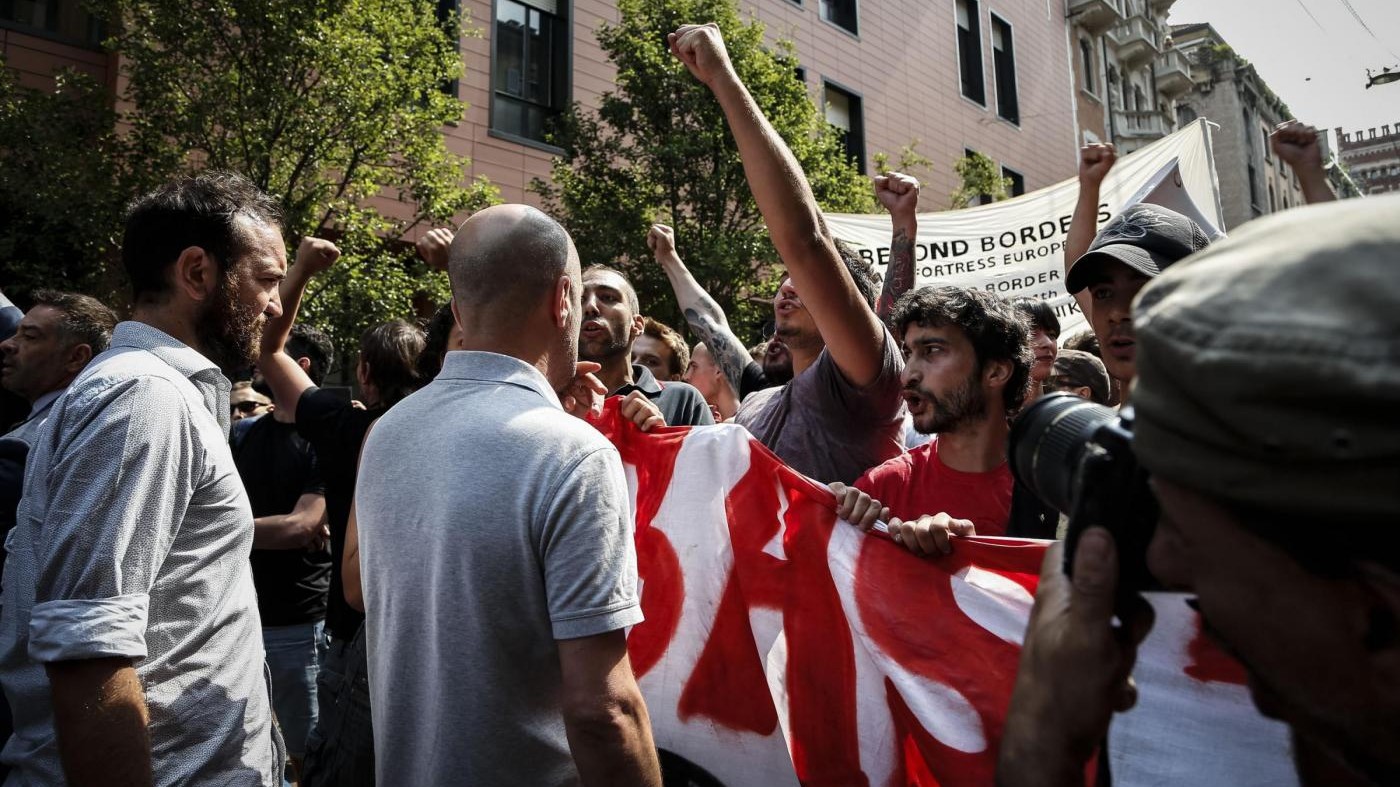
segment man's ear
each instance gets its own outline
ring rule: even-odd
[[[1082,398],[1092,401],[1092,389],[1086,386],[1080,386],[1073,389],[1076,394]]]
[[[631,328],[629,334],[629,342],[634,341],[643,334],[645,326],[645,316],[639,315],[633,315]]]
[[[358,383],[363,390],[371,381],[371,368],[369,363],[362,360],[356,365],[356,375]]]
[[[203,302],[217,290],[222,279],[223,272],[214,257],[201,247],[193,246],[183,249],[172,268],[171,272],[173,288],[189,299],[198,302]]]
[[[64,369],[70,374],[76,374],[82,370],[92,358],[93,354],[91,346],[85,343],[80,343],[70,347],[66,352],[63,363]]]
[[[568,326],[570,316],[573,309],[572,284],[570,277],[566,273],[557,280],[552,302],[551,315],[556,328],[562,329]]]
[[[983,363],[983,377],[984,383],[993,387],[1003,387],[1007,384],[1012,373],[1013,366],[1011,362],[1006,360],[994,360]]]
[[[312,362],[310,358],[306,356],[302,356],[295,359],[297,364],[301,368],[303,372],[307,372],[309,374]]]

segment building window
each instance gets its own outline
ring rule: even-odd
[[[962,95],[980,104],[985,104],[985,89],[980,34],[979,9],[977,0],[956,0],[957,40]]]
[[[458,26],[460,19],[458,15],[459,5],[459,0],[436,0],[436,18],[455,48],[460,49],[460,30]],[[443,80],[440,86],[441,92],[454,97],[459,97],[459,79]]]
[[[1097,95],[1095,75],[1095,68],[1092,43],[1086,37],[1079,40],[1082,75],[1083,82],[1082,86],[1084,90],[1092,94]]]
[[[865,150],[862,105],[861,97],[827,81],[824,85],[824,109],[826,121],[839,131],[847,154],[861,173],[865,173]]]
[[[1250,194],[1251,207],[1254,215],[1258,216],[1261,212],[1260,208],[1259,191],[1257,187],[1256,170],[1252,163],[1247,166],[1247,171]]]
[[[846,30],[854,35],[858,33],[857,0],[820,0],[819,11],[822,19]]]
[[[491,119],[491,129],[521,138],[542,142],[546,141],[549,123],[567,106],[567,28],[558,3],[553,0],[496,0],[495,13]]]
[[[98,46],[106,36],[105,29],[98,18],[85,9],[85,5],[77,0],[0,0],[0,22],[5,22],[59,39],[88,46]]]
[[[1001,170],[1003,177],[1010,180],[1010,186],[1009,193],[1012,198],[1017,197],[1025,194],[1025,183],[1024,176],[1020,173],[1003,166]]]
[[[997,97],[997,112],[1000,117],[1014,123],[1019,124],[1019,108],[1012,29],[1010,24],[993,14],[991,18],[994,76]]]

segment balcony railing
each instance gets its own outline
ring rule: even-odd
[[[1141,15],[1135,15],[1114,29],[1113,36],[1117,44],[1117,55],[1131,68],[1136,68],[1145,64],[1154,58],[1160,51],[1159,34],[1156,25]]]
[[[1158,90],[1170,98],[1176,98],[1188,92],[1194,84],[1191,74],[1189,64],[1183,54],[1174,48],[1160,54],[1154,68]]]
[[[1118,133],[1123,136],[1134,138],[1159,138],[1165,136],[1168,132],[1165,121],[1161,113],[1156,111],[1121,111],[1116,113],[1118,120]]]
[[[1090,33],[1096,35],[1102,33],[1120,23],[1126,18],[1126,0],[1069,0],[1069,12],[1075,23]]]

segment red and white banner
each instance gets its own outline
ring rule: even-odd
[[[867,535],[835,519],[830,492],[782,464],[738,425],[666,430],[647,436],[619,418],[611,401],[599,426],[621,451],[633,493],[644,622],[629,633],[630,659],[648,704],[657,745],[700,767],[723,785],[989,785],[1046,542],[972,538],[959,540],[953,554],[936,560],[919,559],[880,535]],[[1194,614],[1175,596],[1158,599],[1158,626],[1140,653],[1140,708],[1116,721],[1109,738],[1115,784],[1294,784],[1285,729],[1253,712],[1238,668],[1202,638]]]

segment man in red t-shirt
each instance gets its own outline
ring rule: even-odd
[[[854,485],[886,508],[891,537],[919,555],[936,555],[951,552],[948,534],[1005,535],[1011,504],[1013,480],[1007,461],[1008,417],[1024,402],[1032,359],[1029,344],[1029,328],[1023,316],[1002,299],[985,291],[938,285],[908,293],[897,303],[889,321],[898,333],[906,362],[902,373],[903,395],[918,432],[937,435],[933,441],[867,471]]]

